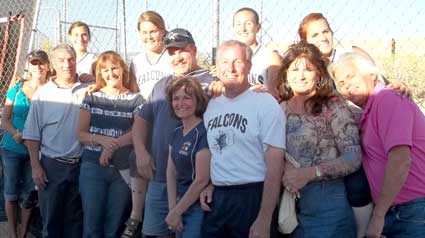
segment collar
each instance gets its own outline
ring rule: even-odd
[[[262,44],[258,43],[256,47],[253,51],[253,53],[252,57],[254,57],[258,52],[262,46]]]
[[[164,54],[166,50],[164,47],[163,49],[159,54],[156,59],[152,60],[152,61],[150,60],[147,52],[145,52],[145,56],[147,61],[149,65],[157,65],[160,60]]]
[[[360,124],[361,126],[363,122],[366,118],[368,114],[369,114],[373,104],[376,97],[375,97],[379,92],[385,88],[385,85],[381,83],[378,83],[375,87],[372,93],[368,98],[367,104],[363,110],[363,112],[360,120]]]
[[[64,87],[56,83],[56,78],[49,81],[52,82],[53,85],[55,85],[55,87],[62,89],[73,89],[79,85],[81,84],[79,80],[79,78],[77,74],[75,77],[75,81],[73,85],[70,87]]]
[[[87,52],[77,61],[77,65],[78,64],[84,60],[89,53]]]

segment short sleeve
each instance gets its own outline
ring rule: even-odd
[[[261,102],[264,104],[260,107],[261,109],[259,117],[259,124],[260,136],[262,143],[266,145],[270,145],[275,147],[285,149],[286,147],[286,116],[282,109],[273,97],[265,93],[266,100]]]
[[[380,95],[376,105],[377,109],[376,119],[377,131],[385,151],[387,155],[391,149],[395,146],[403,145],[412,146],[413,127],[415,116],[414,103],[409,99],[403,98],[394,94],[393,92],[381,92],[384,94]]]
[[[139,112],[145,103],[146,101],[141,94],[138,94],[135,99],[134,108],[133,113],[135,114]]]
[[[150,123],[151,124],[153,124],[154,118],[154,107],[153,96],[155,88],[154,89],[148,98],[148,99],[144,105],[143,103],[143,105],[139,111],[138,115],[146,121]]]
[[[85,109],[90,111],[92,107],[93,103],[93,94],[91,95],[86,95],[83,100],[80,106],[81,109]]]
[[[178,136],[179,128],[175,128],[175,129],[168,133],[167,137],[168,136],[169,147],[170,146],[172,146],[175,142],[175,141]]]
[[[40,99],[40,90],[38,90],[33,94],[31,105],[24,126],[22,138],[24,139],[37,140],[39,141],[41,138],[41,132],[43,125],[41,125],[41,124],[43,120],[43,113],[41,112],[42,102]]]
[[[206,130],[203,122],[201,122],[200,126],[199,124],[200,129],[200,133],[197,151],[199,151],[205,148],[209,148],[208,143],[207,136],[207,132]]]

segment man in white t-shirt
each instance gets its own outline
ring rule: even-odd
[[[217,50],[217,68],[219,77],[225,88],[224,94],[210,100],[204,119],[210,150],[212,154],[211,163],[211,178],[212,184],[201,194],[201,202],[204,209],[209,210],[206,214],[202,229],[202,237],[268,237],[275,233],[271,229],[272,215],[277,203],[280,189],[280,181],[283,170],[283,157],[285,146],[285,125],[286,119],[282,110],[274,98],[269,93],[258,93],[251,90],[248,76],[251,66],[252,49],[240,41],[231,40],[224,42]]]

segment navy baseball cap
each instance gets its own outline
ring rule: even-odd
[[[164,44],[166,49],[170,47],[184,48],[185,47],[190,44],[195,44],[195,42],[191,34],[188,30],[180,28],[176,28],[167,33],[165,37],[164,38]]]

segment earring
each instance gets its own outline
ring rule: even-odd
[[[321,89],[323,86],[323,80],[320,76],[320,78],[317,82],[316,80],[316,85],[315,85],[317,90]]]

